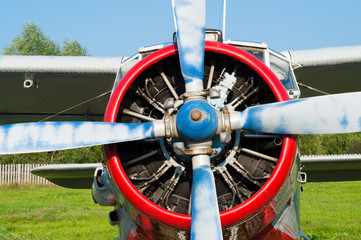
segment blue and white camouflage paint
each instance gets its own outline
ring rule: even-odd
[[[205,0],[172,0],[173,7],[174,19],[177,36],[178,49],[181,68],[185,82],[186,92],[203,90],[203,80],[205,33],[205,24],[206,20],[205,4]]]
[[[232,130],[241,129],[267,133],[290,134],[323,134],[361,132],[361,112],[359,109],[361,105],[361,92],[349,93],[332,95],[295,100],[261,105],[247,108],[246,110],[240,113],[236,112],[231,113],[231,124]]]
[[[192,158],[193,172],[192,206],[191,233],[191,240],[199,240],[203,239],[212,240],[218,240],[222,239],[222,233],[219,212],[216,191],[213,173],[210,166],[209,156],[205,155],[199,155]]]
[[[136,124],[97,122],[38,122],[36,123],[25,123],[0,126],[0,154],[8,154],[25,153],[49,151],[61,150],[120,142],[152,138],[155,138],[154,130],[154,126],[153,122],[149,122]]]

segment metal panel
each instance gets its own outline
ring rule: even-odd
[[[300,64],[306,67],[318,66],[333,65],[345,64],[350,63],[361,62],[361,46],[346,46],[342,47],[335,47],[315,49],[303,50],[293,50],[282,52],[287,57],[294,63]]]
[[[294,71],[298,82],[308,85],[312,87],[332,94],[348,92],[361,91],[361,63],[351,63],[347,64],[334,65],[322,66],[317,66],[302,68],[295,69]],[[301,87],[301,97],[303,98],[307,97],[320,95],[320,94],[310,90]]]
[[[43,177],[56,184],[60,186],[77,189],[91,189],[93,178],[94,172],[97,167],[101,167],[103,165],[100,163],[91,163],[87,164],[70,164],[48,165],[39,167],[32,169],[32,173],[38,176]]]
[[[336,155],[314,156],[302,156],[301,159],[302,170],[307,173],[307,181],[310,182],[338,181],[348,181],[361,180],[361,154],[356,154],[354,155]]]
[[[16,122],[35,121],[40,120],[47,116],[54,114],[93,98],[111,90],[116,75],[109,73],[105,74],[85,73],[36,73],[14,72],[0,72],[0,124]],[[63,120],[87,120],[89,115],[90,120],[101,120],[103,114],[110,94],[108,94],[66,112],[64,116],[60,117]],[[36,85],[32,88],[24,88],[24,81],[28,79],[33,80]]]
[[[0,72],[26,72],[61,73],[111,73],[116,74],[119,70],[121,64],[127,57],[103,57],[81,56],[4,56],[0,56]]]
[[[298,82],[308,85],[314,88],[331,94],[338,93],[358,91],[361,91],[361,46],[347,46],[345,47],[338,47],[303,50],[293,50],[282,52],[296,67],[294,71]],[[302,93],[301,97],[307,97],[319,95],[320,94],[302,87]]]

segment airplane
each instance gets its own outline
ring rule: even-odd
[[[268,48],[267,44],[224,40],[221,31],[205,29],[205,1],[173,0],[176,33],[171,43],[142,48],[137,54],[129,58],[2,56],[0,60],[1,77],[4,91],[1,121],[5,124],[0,127],[0,154],[7,154],[58,150],[102,144],[105,157],[103,163],[95,164],[48,166],[37,168],[32,171],[62,186],[76,188],[91,188],[94,201],[103,206],[115,206],[109,217],[110,225],[118,225],[120,239],[308,239],[300,229],[300,187],[307,180],[360,180],[361,162],[359,156],[329,157],[325,156],[301,161],[297,139],[297,134],[318,134],[360,132],[360,113],[353,107],[360,103],[361,93],[348,93],[299,99],[301,93],[295,74],[307,86],[307,80],[313,83],[315,78],[328,84],[327,92],[334,92],[328,81],[333,78],[345,81],[356,81],[355,77],[343,79],[346,73],[360,76],[361,46],[309,50],[278,53]],[[72,106],[79,103],[75,108],[62,109],[61,106]]]

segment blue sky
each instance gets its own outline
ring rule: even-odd
[[[174,27],[171,5],[171,0],[107,0],[103,1],[85,0],[0,0],[0,51],[9,44],[13,38],[21,33],[22,27],[26,22],[32,22],[41,27],[42,31],[53,40],[60,43],[66,39],[79,41],[94,56],[129,56],[135,54],[140,47],[171,41]],[[337,46],[356,45],[361,45],[361,1],[320,1],[311,0],[297,1],[276,0],[272,1],[261,0],[257,1],[247,0],[227,0],[227,10],[226,39],[262,42],[266,42],[269,47],[278,51],[293,49],[304,49]],[[207,27],[220,29],[222,25],[222,0],[207,0]]]

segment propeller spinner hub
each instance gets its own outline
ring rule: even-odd
[[[196,122],[201,120],[202,118],[202,112],[197,109],[195,110],[193,110],[190,115],[191,119],[192,120]]]
[[[218,125],[218,118],[215,109],[210,106],[207,102],[200,100],[193,100],[184,104],[180,109],[177,115],[176,121],[178,133],[186,140],[191,142],[195,142],[209,140],[215,133],[217,129]]]

